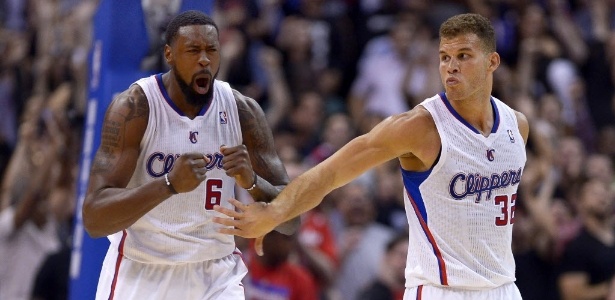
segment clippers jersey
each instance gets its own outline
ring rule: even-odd
[[[205,106],[199,114],[192,120],[183,114],[171,100],[162,82],[162,73],[136,81],[147,97],[150,109],[148,124],[140,145],[140,152],[136,168],[126,188],[133,188],[162,177],[171,170],[175,161],[181,154],[194,151],[202,153],[210,159],[207,169],[207,178],[193,191],[172,196],[158,205],[125,230],[109,236],[111,247],[119,250],[120,255],[139,262],[173,264],[202,261],[222,258],[232,253],[235,248],[233,236],[219,233],[215,230],[222,225],[213,224],[212,217],[222,215],[212,210],[214,203],[233,209],[226,199],[234,198],[235,179],[226,175],[222,167],[222,154],[218,151],[221,145],[234,146],[242,143],[242,136],[235,98],[229,85],[225,82],[216,80],[213,86],[214,90],[213,98],[209,107]]]
[[[406,270],[406,286],[410,288],[422,285],[441,286],[473,290],[491,289],[515,281],[515,265],[511,247],[516,193],[526,158],[524,141],[519,131],[516,115],[512,109],[498,99],[491,97],[494,119],[493,128],[487,138],[463,119],[452,107],[445,94],[441,93],[420,103],[432,116],[441,140],[441,153],[439,159],[432,169],[424,172],[412,172],[401,169],[405,188],[404,195],[410,234],[409,252]]]

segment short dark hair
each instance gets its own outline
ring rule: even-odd
[[[483,44],[483,49],[488,52],[496,52],[496,42],[494,29],[490,21],[486,17],[473,13],[469,13],[467,14],[461,14],[453,16],[444,22],[440,27],[439,33],[441,38],[453,38],[459,35],[472,33],[476,34]]]
[[[165,36],[165,40],[166,44],[170,45],[175,39],[180,28],[184,26],[197,25],[211,25],[215,27],[217,32],[220,33],[217,26],[211,17],[200,11],[194,10],[189,10],[181,13],[174,17],[169,23],[166,30]]]

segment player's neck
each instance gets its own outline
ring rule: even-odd
[[[478,97],[474,97],[457,101],[449,101],[457,113],[467,122],[484,135],[486,136],[490,133],[494,123],[495,117],[490,95],[485,95]]]

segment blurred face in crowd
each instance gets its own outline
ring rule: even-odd
[[[587,158],[585,166],[586,171],[585,172],[588,177],[597,179],[602,181],[607,184],[610,184],[614,179],[614,175],[612,163],[610,158],[606,155],[597,154],[593,154]]]
[[[187,102],[193,105],[204,105],[213,95],[213,84],[219,70],[220,62],[220,46],[218,37],[218,33],[215,27],[210,25],[194,25],[190,26],[184,26],[180,28],[174,41],[171,46],[165,45],[165,56],[175,75],[176,80],[185,97]]]
[[[441,37],[439,51],[440,62],[439,69],[442,82],[449,100],[462,100],[466,99],[479,98],[486,94],[490,94],[492,83],[492,74],[498,66],[500,61],[499,55],[495,52],[489,52],[484,49],[483,43],[475,33],[465,33],[450,37]]]
[[[373,220],[374,214],[374,204],[370,198],[367,188],[359,184],[349,184],[342,188],[342,192],[338,195],[340,196],[338,207],[343,216],[347,226],[360,226],[368,224]]]
[[[324,140],[333,145],[336,150],[340,148],[353,138],[353,130],[350,118],[347,115],[339,113],[331,116],[327,119],[326,124],[324,131]]]
[[[582,214],[587,218],[594,218],[603,221],[613,216],[613,193],[609,192],[608,187],[605,183],[596,179],[591,179],[582,186],[580,194],[580,205]]]

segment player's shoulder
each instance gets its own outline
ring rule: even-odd
[[[130,112],[136,115],[134,116],[147,115],[149,112],[149,105],[146,94],[141,86],[137,84],[132,84],[130,87],[115,96],[109,107],[109,110],[118,110]]]
[[[232,93],[238,109],[238,112],[241,114],[247,113],[251,115],[263,113],[262,109],[256,100],[250,97],[244,95],[236,89],[231,88]]]
[[[426,108],[421,105],[417,105],[409,111],[396,115],[389,117],[385,121],[398,125],[405,130],[412,128],[412,130],[424,130],[435,129],[435,123],[433,118],[430,112]]]
[[[522,113],[518,111],[514,110],[514,113],[516,117],[519,130],[526,144],[529,136],[529,130],[530,130],[529,126],[529,122],[526,116]]]

